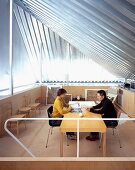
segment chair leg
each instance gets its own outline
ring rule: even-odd
[[[38,109],[40,115],[42,113],[41,110],[40,106]]]
[[[121,148],[122,148],[121,139],[120,141],[120,136],[118,128],[115,128],[117,132],[118,139],[120,147]]]
[[[37,117],[37,108],[34,109],[35,117]]]
[[[26,130],[26,120],[24,120],[24,126]]]
[[[114,128],[112,128],[113,134],[114,136]]]
[[[67,135],[66,136],[66,141],[68,147],[69,145],[69,141]]]
[[[102,142],[102,133],[100,133],[100,139],[99,148],[101,148]]]
[[[17,120],[16,124],[17,122],[16,128],[17,134],[17,138],[19,138],[19,121]]]
[[[46,143],[46,147],[47,149],[49,139],[50,133],[52,127],[50,127],[48,133],[48,135]]]
[[[51,136],[53,132],[53,126],[51,129]]]

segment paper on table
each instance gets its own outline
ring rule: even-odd
[[[69,105],[73,108],[80,108],[80,105],[78,103],[74,103]]]

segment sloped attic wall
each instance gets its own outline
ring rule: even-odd
[[[117,77],[110,73],[98,64],[93,61],[92,61],[91,57],[88,57],[74,47],[62,38],[48,28],[43,24],[28,13],[18,6],[14,4],[14,13],[16,17],[22,36],[27,50],[29,54],[29,58],[34,61],[32,65],[35,65],[36,59],[39,64],[39,67],[41,63],[41,77],[42,81],[94,81],[92,80],[101,81],[106,80],[110,81],[114,80],[118,80]],[[41,62],[40,60],[39,62],[40,58],[41,56]]]
[[[129,78],[135,78],[135,22],[135,6],[134,0],[128,0],[126,1],[120,0],[61,0],[15,0],[15,3],[22,7],[25,10],[43,23],[49,28],[59,35],[64,39],[81,51],[86,56],[92,59],[98,63],[111,72],[122,77]]]

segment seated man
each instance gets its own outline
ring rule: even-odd
[[[67,92],[65,89],[59,89],[57,93],[57,96],[54,103],[53,107],[53,111],[52,116],[55,118],[62,118],[64,115],[65,114],[71,111],[72,108],[67,103],[66,104],[64,99]],[[68,132],[66,133],[68,138],[68,139],[75,140],[76,140],[76,135],[74,135],[74,132]],[[61,120],[54,120],[54,125],[60,126],[61,122]]]
[[[101,102],[97,105],[86,109],[89,110],[91,112],[99,114],[101,114],[103,118],[117,118],[117,113],[112,102],[106,97],[106,92],[103,90],[99,90],[97,93],[97,99]],[[87,140],[94,141],[99,139],[99,133],[97,132],[91,132],[89,136],[86,137]],[[117,126],[118,122],[115,120],[104,120],[104,121],[107,127],[108,126]]]

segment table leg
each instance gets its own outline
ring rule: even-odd
[[[105,158],[106,154],[106,133],[107,132],[103,133],[103,140],[102,138],[103,146],[103,155]]]
[[[31,118],[30,112],[32,111],[28,111],[26,114],[27,118]]]
[[[24,120],[24,125],[26,130],[26,120]],[[26,117],[27,116],[23,117],[26,118]]]
[[[10,129],[12,126],[11,125],[11,121],[10,124]]]
[[[39,106],[39,114],[41,114],[41,106]]]
[[[35,113],[35,118],[37,113],[37,108],[34,109]]]
[[[16,126],[17,130],[17,138],[19,135],[19,121],[17,121],[17,128]]]
[[[60,157],[63,157],[63,134],[64,133],[60,132]]]

